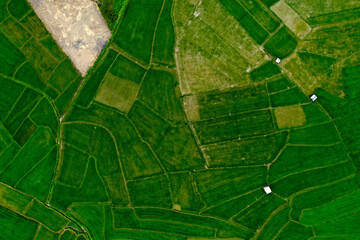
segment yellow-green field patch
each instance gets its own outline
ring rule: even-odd
[[[200,119],[199,111],[198,106],[197,96],[193,95],[188,95],[183,98],[183,105],[184,103],[185,112],[189,121],[199,121]]]
[[[193,1],[188,0],[184,1],[175,1],[175,8],[179,10],[174,13],[175,29],[177,33],[177,37],[175,53],[180,77],[180,86],[182,94],[197,93],[211,90],[228,88],[247,84],[250,81],[247,72],[264,62],[266,57],[264,52],[247,33],[243,27],[222,6],[219,2],[213,0]]]
[[[302,107],[300,106],[289,106],[285,107],[280,107],[275,109],[275,115],[277,123],[278,128],[284,128],[295,127],[303,125],[306,121],[306,117]]]
[[[284,22],[287,27],[291,30],[301,39],[303,39],[307,34],[311,32],[311,27],[283,0],[281,0],[273,6],[271,8],[272,11]]]
[[[119,78],[107,72],[103,80],[104,81],[95,99],[97,101],[109,106],[114,107],[124,112],[128,112],[131,108],[136,98],[137,93],[139,85],[131,81]]]

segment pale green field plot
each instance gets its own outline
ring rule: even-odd
[[[306,116],[301,106],[290,106],[286,107],[283,107],[275,108],[274,113],[275,115],[278,128],[287,128],[301,126],[305,124],[306,120]]]
[[[327,0],[329,1],[316,0],[312,1],[308,0],[303,1],[291,0],[285,0],[287,4],[293,8],[299,15],[306,19],[315,16],[323,15],[335,12],[339,12],[360,7],[360,2],[359,2],[355,0]]]
[[[256,44],[236,20],[217,2],[213,0],[205,0],[197,7],[198,1],[193,3],[189,1],[175,1],[175,8],[178,9],[174,14],[176,32],[178,33],[175,54],[177,58],[177,63],[180,70],[180,86],[182,94],[195,93],[211,90],[228,88],[234,86],[244,85],[248,83],[249,79],[246,73],[247,70],[258,65],[265,59],[265,54]],[[216,12],[211,10],[216,8]]]
[[[296,34],[300,39],[304,39],[311,31],[311,27],[293,10],[284,0],[282,0],[277,3],[271,7],[271,10],[284,22],[286,26]]]
[[[128,80],[119,78],[115,76],[110,73],[107,73],[104,78],[103,82],[97,95],[94,99],[104,104],[118,109],[123,112],[128,112],[131,108],[136,98],[139,86],[138,84]]]

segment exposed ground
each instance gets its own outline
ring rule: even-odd
[[[50,33],[62,49],[69,57],[78,71],[84,76],[92,66],[109,39],[111,35],[111,33],[102,16],[96,3],[90,0],[60,1],[62,0],[29,0],[35,12],[43,22]]]

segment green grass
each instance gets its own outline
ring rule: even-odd
[[[268,195],[270,196],[266,196],[258,200],[251,205],[243,211],[237,216],[235,217],[235,221],[251,229],[257,230],[255,229],[257,229],[259,225],[263,225],[268,218],[272,213],[274,211],[280,207],[282,205],[286,203],[286,201],[272,194]]]
[[[62,93],[67,87],[75,78],[79,76],[78,72],[76,70],[69,59],[65,59],[55,70],[48,81],[46,82],[48,83],[58,90],[58,91]]]
[[[259,189],[252,192],[248,193],[245,194],[228,201],[226,201],[220,204],[205,210],[204,213],[211,216],[215,216],[220,217],[225,219],[229,219],[233,217],[246,208],[255,202],[261,197],[265,194],[264,193],[263,190]]]
[[[249,1],[243,0],[239,0],[239,1],[249,12],[255,18],[257,22],[261,24],[267,31],[272,32],[276,30],[280,25],[280,21],[273,15],[272,16],[271,12],[261,5],[259,0]]]
[[[279,234],[279,235],[275,238],[280,240],[285,239],[283,240],[288,239],[289,236],[292,236],[292,239],[296,240],[309,239],[309,238],[314,236],[313,231],[310,227],[306,227],[297,223],[290,221],[285,227]]]
[[[42,158],[46,157],[54,147],[54,139],[49,130],[40,126],[19,152],[13,159],[6,168],[6,170],[0,176],[1,181],[6,183],[11,186],[13,186],[29,171],[37,164],[41,161]]]
[[[7,36],[9,40],[13,42],[17,47],[21,47],[31,36],[30,35],[17,21],[10,17],[1,23],[0,28],[3,33]]]
[[[25,14],[31,10],[31,6],[29,4],[26,0],[9,0],[8,3],[7,8],[10,14],[18,20],[20,20]]]
[[[259,235],[258,239],[270,240],[274,239],[282,228],[288,223],[290,219],[289,218],[290,209],[291,208],[287,207],[280,211],[267,222]]]
[[[66,56],[61,49],[57,44],[50,34],[47,35],[47,36],[40,40],[40,43],[55,57],[59,60],[61,60],[65,58]]]
[[[316,126],[305,128],[294,130],[290,132],[290,143],[295,144],[331,144],[342,141],[341,140],[341,139],[338,132],[335,127],[333,123],[329,123],[318,126]]]
[[[273,164],[271,165],[269,175],[269,181],[273,182],[286,176],[307,170],[323,167],[329,166],[338,163],[351,159],[347,152],[343,144],[339,144],[328,147],[324,147],[308,146],[304,147],[300,146],[289,146],[285,148],[285,149]],[[312,161],[315,157],[316,162]]]
[[[75,93],[79,86],[82,79],[80,76],[76,78],[64,91],[54,102],[54,103],[56,107],[59,112],[59,114],[61,117],[66,110]]]
[[[136,0],[134,1],[129,1],[127,8],[124,13],[123,17],[120,23],[119,28],[114,38],[116,45],[140,61],[142,64],[147,65],[150,60],[152,49],[152,45],[155,28],[162,6],[162,0],[157,0],[150,2],[143,0]]]
[[[80,188],[84,180],[87,169],[89,159],[88,155],[70,146],[65,144],[64,147],[60,172],[60,177],[59,175],[58,181],[68,186],[76,188]],[[77,169],[77,171],[73,171],[73,169]]]
[[[223,6],[241,25],[254,40],[255,42],[259,44],[259,45],[263,43],[269,34],[267,32],[247,11],[238,1],[234,0],[220,0],[220,1]]]
[[[202,144],[206,144],[211,143],[228,140],[234,140],[243,137],[254,136],[266,133],[273,130],[274,126],[273,127],[272,117],[270,111],[266,110],[260,110],[247,113],[240,114],[208,120],[203,121],[194,123],[194,126],[197,132],[199,139]]]
[[[287,132],[283,132],[267,136],[266,137],[262,136],[250,139],[246,139],[222,143],[212,144],[203,146],[203,150],[208,158],[208,162],[211,167],[236,166],[249,166],[254,165],[265,164],[271,162],[277,155],[280,150],[284,145],[287,137]]]
[[[272,36],[269,39],[265,44],[264,47],[266,51],[274,57],[279,58],[284,58],[288,56],[294,51],[297,46],[297,40],[295,36],[284,26],[279,30]]]
[[[295,86],[287,77],[283,77],[281,78],[273,81],[269,81],[267,84],[267,86],[269,93],[272,93],[280,91],[285,90],[287,89]]]
[[[310,102],[309,98],[298,88],[295,87],[287,90],[275,93],[270,95],[271,106],[274,107],[280,107],[292,105],[296,105]]]
[[[185,173],[178,173],[169,175],[171,190],[172,188],[172,196],[173,204],[176,204],[182,210],[196,211],[204,206],[204,205],[196,191],[194,187],[194,179],[193,174]]]
[[[251,79],[255,82],[264,80],[280,73],[281,73],[281,69],[274,63],[270,61],[251,71],[250,74]]]
[[[249,191],[257,188],[261,188],[265,183],[266,175],[266,167],[246,167],[242,168],[238,168],[220,169],[203,171],[196,173],[196,180],[199,192],[200,192],[206,202],[209,204],[221,203],[220,202],[245,193]]]
[[[118,77],[122,79],[130,80],[131,81],[135,83],[140,84],[141,81],[144,75],[146,70],[139,65],[132,61],[122,55],[118,55],[115,61],[112,66],[109,70],[109,72]]]
[[[42,202],[45,202],[49,194],[51,183],[53,176],[53,171],[56,166],[56,157],[57,152],[55,148],[44,158],[41,162],[32,169],[17,183],[16,187],[20,190],[27,193],[32,195]]]
[[[334,165],[327,167],[303,172],[291,175],[271,184],[272,190],[281,196],[287,197],[300,191],[312,187],[319,186],[339,180],[353,175],[356,171],[356,170],[351,160],[346,162]],[[290,181],[293,184],[289,184]]]
[[[316,225],[346,216],[359,211],[359,207],[357,203],[360,197],[360,192],[356,190],[356,192],[346,195],[331,202],[325,205],[315,208],[303,210],[301,217],[300,223],[307,225]],[[340,208],[343,211],[339,211]]]
[[[209,119],[217,117],[226,116],[243,112],[247,112],[253,110],[259,109],[263,109],[269,107],[268,96],[267,97],[266,87],[263,85],[253,85],[255,86],[246,87],[241,89],[229,91],[220,92],[216,91],[205,94],[200,94],[196,96],[196,102],[197,110],[201,121],[202,120]]]
[[[40,76],[45,80],[49,79],[52,73],[56,67],[58,62],[50,53],[48,53],[46,49],[33,38],[32,38],[23,46],[22,51],[37,71]]]
[[[166,119],[173,122],[181,122],[184,120],[184,116],[181,105],[179,93],[178,84],[174,75],[168,72],[164,71],[154,70],[149,70],[146,75],[139,90],[138,97],[152,109],[162,116]]]
[[[12,106],[21,95],[24,90],[23,86],[19,84],[4,78],[0,77],[0,84],[3,88],[0,88],[0,120],[3,121],[6,116],[11,109]],[[13,94],[8,94],[11,93]]]
[[[355,225],[360,219],[360,214],[359,212],[328,222],[314,227],[315,234],[318,236],[337,236],[341,235],[356,236],[360,234],[359,227],[358,229]]]
[[[57,232],[64,228],[69,222],[70,221],[60,214],[42,204],[42,203],[36,200],[34,200],[28,210],[26,211],[25,216],[36,220],[40,222],[46,227],[55,232]]]
[[[46,84],[44,82],[39,76],[37,72],[34,68],[30,62],[25,62],[16,72],[14,76],[14,78],[28,84],[37,89],[43,91],[47,88]]]
[[[45,126],[50,128],[54,136],[57,136],[58,125],[59,125],[57,117],[52,105],[46,98],[43,98],[38,104],[35,109],[31,112],[30,117],[37,125],[40,125]]]
[[[16,47],[7,39],[3,33],[1,33],[0,36],[0,44],[3,48],[5,50],[0,52],[0,72],[5,75],[10,76],[14,75],[13,74],[16,70],[25,60],[25,59],[24,55],[20,53]]]
[[[3,123],[9,132],[13,135],[20,126],[23,121],[30,113],[39,101],[41,99],[41,95],[38,93],[28,88],[22,93],[22,95],[21,96],[13,107],[11,111],[7,116]]]
[[[95,162],[93,158],[90,158],[85,178],[82,185],[80,189],[75,188],[66,186],[61,184],[62,183],[57,182],[53,190],[51,199],[50,204],[55,206],[56,208],[64,211],[68,208],[71,203],[87,202],[92,202],[96,203],[103,202],[108,202],[108,199],[105,188],[102,181],[97,172],[95,166]]]
[[[189,169],[187,170],[195,169],[203,167],[205,163],[202,157],[198,147],[194,138],[188,126],[182,126],[180,127],[172,128],[164,137],[160,144],[153,148],[164,166],[168,170],[172,170]]]
[[[45,37],[48,33],[48,32],[45,26],[42,22],[38,17],[34,11],[33,11],[20,21],[20,22],[24,27],[35,39],[39,40]]]
[[[17,131],[14,135],[14,140],[21,146],[23,146],[31,136],[37,128],[37,126],[28,118],[26,118]]]
[[[149,206],[168,207],[172,207],[170,193],[168,179],[164,176],[161,176],[143,180],[134,181],[127,183],[132,202],[136,206]],[[145,194],[135,194],[137,193],[147,193]]]
[[[90,77],[86,81],[84,86],[78,96],[76,100],[77,104],[86,107],[89,105],[92,99],[96,93],[101,83],[101,81],[104,77],[109,68],[115,59],[117,55],[117,53],[113,50],[109,50],[104,56],[99,66],[92,72]]]
[[[155,34],[153,54],[153,61],[162,64],[172,66],[175,64],[174,54],[175,42],[175,34],[174,27],[172,23],[172,18],[171,9],[173,4],[173,0],[166,0],[164,7],[160,16],[158,25]]]
[[[35,235],[37,231],[38,225],[39,224],[29,219],[25,218],[18,214],[13,212],[8,209],[4,207],[0,206],[0,224],[4,227],[3,229],[0,233],[0,238],[5,239],[32,239]]]

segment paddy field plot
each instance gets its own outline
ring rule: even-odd
[[[352,239],[358,239],[360,173],[360,104],[359,5],[356,1],[228,0],[107,0],[75,2],[52,1],[54,8],[45,8],[46,0],[12,0],[0,3],[0,228],[0,239],[49,240],[101,240],[106,239],[173,240]],[[93,56],[80,63],[88,69],[82,71],[51,30],[63,29],[62,39],[72,47],[81,47],[80,37],[86,37],[94,48],[83,48]],[[51,15],[51,29],[44,19],[55,7],[61,10]],[[69,30],[63,19],[61,12],[74,20]],[[267,186],[273,191],[267,195],[263,188]],[[318,97],[314,102],[310,97],[313,93]]]

